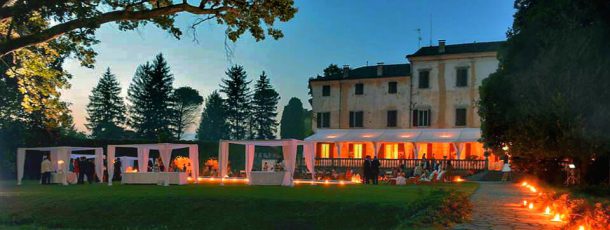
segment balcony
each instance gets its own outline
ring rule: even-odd
[[[315,158],[315,168],[348,168],[357,169],[362,167],[364,159],[346,158]],[[449,160],[439,160],[445,162],[450,161],[452,166],[454,170],[484,170],[486,166],[486,160],[458,160],[453,159]],[[379,159],[381,165],[380,168],[383,169],[389,169],[397,167],[404,164],[406,168],[413,168],[417,165],[422,163],[424,161],[420,159]],[[301,158],[297,160],[297,165],[300,167],[306,167],[305,164],[304,159]]]

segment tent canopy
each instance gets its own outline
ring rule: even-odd
[[[189,158],[191,162],[191,170],[193,178],[194,178],[198,178],[199,168],[199,159],[198,144],[185,144],[163,143],[152,143],[150,144],[137,144],[115,145],[108,145],[107,149],[108,153],[107,168],[109,178],[113,178],[114,173],[115,152],[117,147],[122,148],[136,148],[138,156],[138,169],[142,172],[147,172],[149,155],[149,150],[158,150],[164,165],[167,166],[163,169],[166,171],[169,170],[169,165],[170,163],[172,150],[176,149],[189,148]],[[108,184],[112,186],[112,180],[108,180]],[[198,181],[194,179],[195,183]]]
[[[471,142],[477,142],[481,136],[481,131],[477,128],[457,128],[455,129],[320,129],[314,134],[306,138],[305,141],[310,142],[416,142],[456,143]]]
[[[283,179],[282,186],[294,186],[293,176],[296,165],[296,154],[298,145],[303,145],[305,161],[308,169],[313,175],[314,171],[314,156],[313,147],[310,143],[294,139],[282,139],[280,140],[239,140],[235,141],[231,140],[220,140],[218,155],[220,175],[222,179],[228,175],[228,164],[229,144],[234,144],[245,145],[245,157],[246,169],[245,169],[247,177],[250,178],[251,173],[254,160],[255,146],[281,146],[284,159],[285,169],[286,173]]]
[[[22,181],[24,170],[26,153],[28,150],[37,151],[50,151],[50,159],[54,169],[61,172],[66,173],[69,171],[69,167],[70,155],[75,151],[95,151],[95,168],[96,176],[101,179],[103,176],[103,149],[94,147],[82,147],[60,146],[55,147],[44,147],[22,148],[17,148],[17,183],[20,185]],[[68,185],[67,178],[65,175],[62,179],[62,184]]]

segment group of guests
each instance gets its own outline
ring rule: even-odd
[[[67,176],[68,182],[73,183],[84,184],[85,178],[89,183],[93,183],[96,180],[95,175],[95,164],[92,159],[88,159],[84,157],[78,157],[80,158],[71,159],[69,163],[69,170]],[[54,170],[51,162],[48,156],[43,156],[43,159],[41,163],[41,184],[51,184],[51,174]],[[69,172],[73,172],[71,175]]]

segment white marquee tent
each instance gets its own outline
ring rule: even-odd
[[[169,166],[170,163],[172,150],[176,149],[189,148],[189,158],[191,162],[192,172],[192,177],[194,178],[198,178],[199,173],[198,144],[184,144],[162,143],[155,143],[153,144],[138,144],[116,145],[108,145],[107,150],[108,158],[107,163],[108,177],[113,179],[114,173],[114,169],[113,165],[115,157],[116,148],[137,148],[138,168],[140,172],[147,172],[149,155],[149,150],[158,150],[162,161],[165,166]],[[112,180],[109,180],[107,184],[112,185]],[[170,167],[165,167],[166,172]],[[198,181],[194,179],[195,183]]]
[[[344,142],[372,142],[374,145],[376,155],[382,143],[402,143],[407,144],[412,143],[414,147],[415,157],[419,151],[418,146],[414,143],[449,143],[456,146],[458,157],[464,148],[464,143],[473,142],[478,142],[481,136],[481,131],[477,128],[456,128],[452,129],[320,129],[314,134],[306,138],[305,141],[314,143],[321,142],[337,143],[339,146]]]
[[[46,151],[50,152],[50,160],[53,166],[53,169],[66,173],[69,171],[69,167],[70,155],[75,151],[86,151],[90,150],[95,151],[95,173],[98,178],[103,178],[103,148],[81,147],[77,147],[61,146],[59,147],[47,147],[25,148],[18,148],[17,153],[17,181],[19,185],[21,184],[24,172],[26,154],[28,150],[39,151]],[[62,179],[62,185],[68,185],[67,177],[64,176]]]
[[[228,164],[229,144],[234,144],[245,145],[246,152],[245,165],[247,178],[250,178],[254,160],[255,146],[271,146],[282,147],[284,161],[286,174],[281,185],[286,186],[294,186],[293,177],[296,165],[297,146],[302,145],[303,147],[305,160],[307,168],[312,174],[313,178],[315,178],[314,164],[314,156],[313,145],[306,142],[294,139],[285,139],[283,140],[243,140],[237,141],[225,140],[221,140],[219,146],[219,169],[221,178],[225,178],[228,174],[227,170]]]

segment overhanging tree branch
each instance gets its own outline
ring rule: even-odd
[[[120,10],[101,14],[98,16],[89,18],[77,19],[53,26],[38,33],[27,35],[7,41],[0,42],[0,56],[3,56],[18,49],[49,41],[54,39],[70,31],[80,28],[96,28],[103,24],[110,22],[136,20],[144,20],[164,16],[171,15],[182,12],[186,12],[199,15],[218,15],[233,8],[226,6],[222,7],[205,9],[190,5],[187,3],[183,3],[147,10],[138,11]]]

